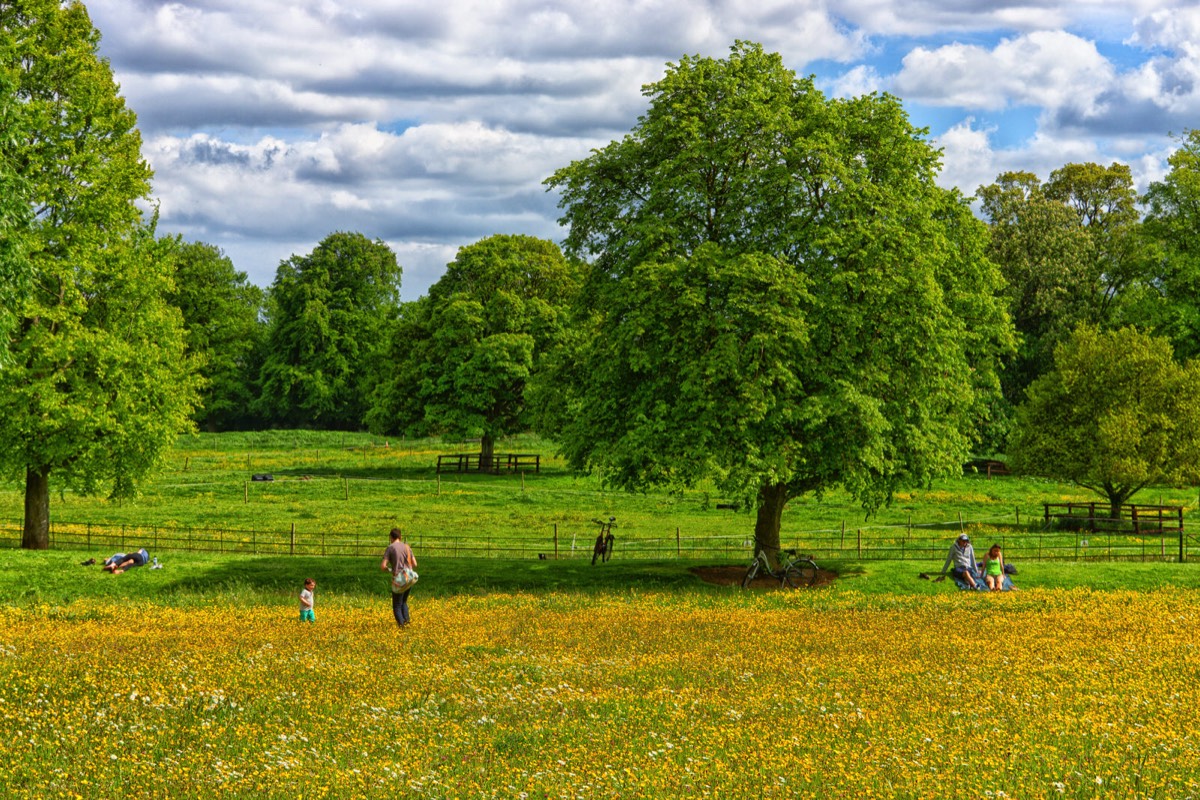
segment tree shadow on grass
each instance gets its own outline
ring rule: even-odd
[[[482,595],[486,594],[572,592],[591,594],[634,589],[660,591],[703,591],[710,588],[688,571],[689,564],[677,562],[615,562],[593,566],[586,560],[512,560],[430,557],[421,559],[418,553],[420,580],[416,590],[428,596]],[[167,592],[182,594],[236,594],[297,595],[306,577],[314,579],[320,592],[352,597],[382,597],[390,593],[389,575],[380,568],[380,558],[359,556],[323,557],[298,556],[283,558],[257,557],[226,558],[211,564],[199,563],[189,570],[184,553],[176,555],[169,567],[175,572],[190,570],[162,588]]]

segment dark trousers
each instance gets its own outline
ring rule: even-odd
[[[410,615],[407,603],[408,598],[411,588],[401,593],[393,593],[392,596],[393,613],[397,624],[402,626],[408,624],[410,620]]]

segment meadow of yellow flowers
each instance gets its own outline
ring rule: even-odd
[[[677,594],[503,595],[413,600],[414,625],[397,631],[385,600],[319,602],[316,625],[301,625],[293,608],[139,606],[82,601],[65,607],[0,608],[0,795],[7,797],[244,797],[248,798],[459,797],[593,798],[626,797],[1200,797],[1200,599],[1191,591],[1140,593],[1033,590],[1010,595],[865,596],[811,592],[690,596]]]

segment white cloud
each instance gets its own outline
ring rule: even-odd
[[[884,81],[873,67],[865,65],[860,65],[849,70],[833,81],[831,85],[831,92],[834,96],[846,98],[860,96],[883,91],[887,88]]]
[[[761,42],[801,75],[816,71],[819,83],[837,97],[887,90],[926,113],[946,163],[941,180],[971,192],[1007,169],[1026,169],[1043,175],[1072,160],[1126,160],[1145,181],[1160,174],[1170,132],[1180,132],[1200,119],[1200,13],[1193,0],[641,0],[441,0],[89,0],[88,7],[130,105],[138,114],[162,207],[161,229],[220,245],[259,283],[269,283],[280,260],[310,250],[332,230],[353,230],[390,242],[405,266],[404,296],[425,291],[459,247],[496,232],[560,238],[555,200],[540,184],[547,174],[630,130],[647,104],[639,89],[662,76],[665,63],[686,54],[724,56],[735,38]],[[1023,119],[1019,135],[996,127]]]
[[[1065,32],[1046,31],[1004,40],[991,49],[973,45],[951,44],[936,49],[916,48],[904,58],[901,72],[895,77],[894,88],[903,97],[932,105],[957,106],[969,109],[999,109],[1028,105],[1054,108],[1065,105],[1090,105],[1097,94],[1113,81],[1114,68],[1097,50],[1095,44]]]

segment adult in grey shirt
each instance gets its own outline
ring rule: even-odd
[[[972,589],[978,588],[976,570],[976,559],[973,547],[967,534],[963,533],[957,539],[950,549],[937,581],[943,581],[948,569],[955,578],[964,582]]]

